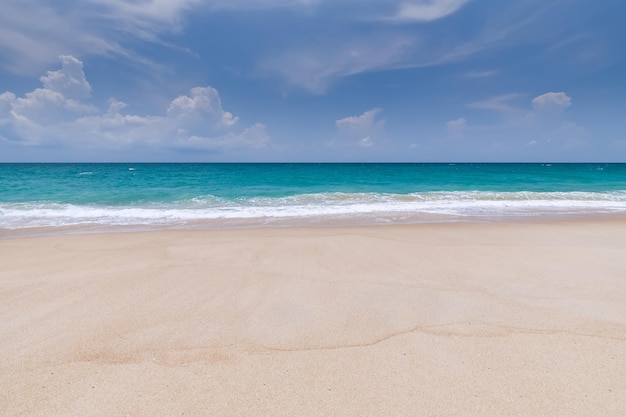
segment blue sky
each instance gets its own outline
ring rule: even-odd
[[[461,162],[466,161],[626,161],[626,2],[619,0],[226,0],[4,0],[0,6],[0,161],[305,161]]]

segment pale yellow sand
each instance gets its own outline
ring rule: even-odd
[[[105,234],[0,240],[0,416],[609,416],[626,416],[626,223],[623,219],[551,223],[419,225],[382,227],[153,232],[126,234]]]

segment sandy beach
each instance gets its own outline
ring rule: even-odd
[[[4,416],[533,416],[626,416],[626,219],[601,219],[545,222],[431,224],[341,228],[276,228],[209,231],[164,231],[68,235],[0,240],[0,412]]]

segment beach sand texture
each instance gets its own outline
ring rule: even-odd
[[[412,225],[339,228],[274,228],[218,231],[168,231],[74,235],[0,240],[0,414],[4,416],[529,416],[626,416],[626,220]]]

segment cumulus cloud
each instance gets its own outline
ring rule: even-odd
[[[375,108],[365,112],[361,115],[355,116],[351,116],[335,121],[335,125],[337,129],[341,142],[345,144],[356,145],[362,147],[370,147],[374,145],[376,140],[382,136],[385,123],[385,120],[378,119],[377,116],[382,112],[382,108]]]
[[[27,93],[22,97],[17,97],[11,92],[3,92],[3,103],[0,107],[0,112],[4,109],[4,116],[0,116],[0,120],[5,120],[5,124],[11,121],[18,130],[28,129],[36,125],[41,126],[47,126],[80,115],[97,111],[94,106],[81,102],[81,98],[87,98],[90,94],[91,88],[85,77],[83,70],[83,63],[72,56],[59,56],[62,66],[58,71],[48,71],[47,75],[40,78],[44,88],[39,88]]]
[[[412,1],[401,4],[394,18],[396,20],[421,22],[434,20],[443,18],[455,12],[465,5],[469,0],[421,0],[419,1]]]
[[[221,100],[216,89],[211,87],[196,87],[191,89],[191,96],[186,96],[182,95],[173,100],[167,110],[167,115],[181,119],[187,119],[197,121],[204,121],[207,117],[214,122],[223,127],[231,127],[235,125],[239,118],[234,116],[229,112],[223,111]]]
[[[15,94],[9,92],[5,92],[0,95],[0,127],[4,125],[9,123],[11,120],[10,116],[10,112],[12,108],[12,104],[15,102],[16,98]]]
[[[161,148],[222,150],[238,148],[260,148],[269,146],[269,137],[262,123],[241,129],[237,128],[239,118],[224,110],[218,91],[211,86],[191,88],[189,95],[181,95],[173,99],[163,115],[136,115],[124,113],[128,105],[111,97],[105,111],[81,100],[89,96],[91,89],[83,71],[83,62],[72,56],[60,56],[62,67],[40,78],[43,86],[20,97],[11,92],[0,93],[0,125],[4,139],[17,144],[30,145],[55,145],[75,148],[106,149],[126,149],[136,145]]]
[[[532,101],[532,106],[535,111],[545,111],[543,110],[552,111],[560,111],[565,109],[570,106],[572,101],[571,97],[567,96],[564,92],[551,92],[535,97]]]
[[[46,89],[52,91],[62,94],[65,98],[72,99],[80,99],[88,97],[91,91],[91,86],[87,81],[83,69],[83,62],[72,56],[61,55],[59,58],[63,67],[56,71],[48,71],[46,76],[42,76],[40,80]]]

